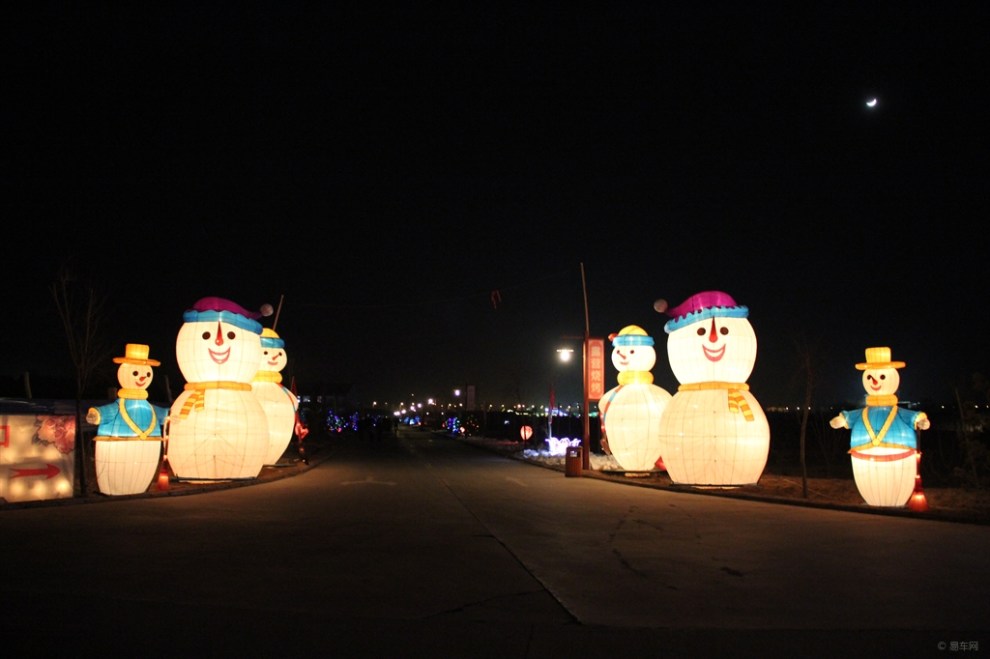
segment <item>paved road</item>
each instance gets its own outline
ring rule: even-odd
[[[990,650],[990,527],[857,514],[630,487],[592,478],[576,478],[414,430],[378,442],[340,441],[309,471],[285,480],[194,495],[0,511],[4,647],[28,656],[78,655],[200,657],[723,657],[811,656],[950,657],[975,643]]]

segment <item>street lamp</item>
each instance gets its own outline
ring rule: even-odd
[[[582,469],[590,469],[590,399],[599,400],[604,393],[604,340],[600,338],[591,338],[590,333],[587,292],[583,261],[581,271],[585,318],[584,333],[582,337],[562,337],[569,339],[582,339],[583,423],[582,454]],[[558,350],[562,360],[567,361],[571,356],[565,357],[565,350]]]

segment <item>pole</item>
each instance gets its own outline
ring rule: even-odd
[[[282,308],[284,300],[284,294],[281,294],[277,310],[276,309],[272,330],[275,331],[277,327],[277,325]]]
[[[588,367],[588,348],[590,333],[587,292],[584,265],[581,261],[581,273],[584,304],[585,322],[582,356],[583,382],[583,414],[582,467],[586,470],[590,468],[590,421]]]

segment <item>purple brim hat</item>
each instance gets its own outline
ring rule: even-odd
[[[705,291],[691,296],[681,304],[665,312],[672,318],[664,327],[665,332],[669,334],[681,328],[701,320],[717,317],[748,318],[748,308],[742,305],[738,305],[732,297],[726,293],[719,291]]]

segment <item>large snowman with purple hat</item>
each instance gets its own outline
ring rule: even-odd
[[[172,405],[169,416],[166,448],[168,461],[177,478],[189,480],[225,480],[257,477],[263,466],[269,446],[269,427],[264,409],[252,390],[252,383],[262,357],[260,313],[248,311],[230,300],[217,297],[208,297],[199,300],[184,313],[176,344],[177,363],[186,381],[183,392]]]
[[[693,295],[676,307],[669,309],[665,300],[657,300],[654,309],[671,317],[663,328],[668,335],[667,348],[670,365],[680,384],[664,412],[660,424],[660,452],[673,483],[701,486],[738,486],[757,483],[768,460],[770,440],[769,426],[765,414],[746,383],[754,367],[757,350],[755,333],[748,319],[749,310],[722,291],[706,291]]]

